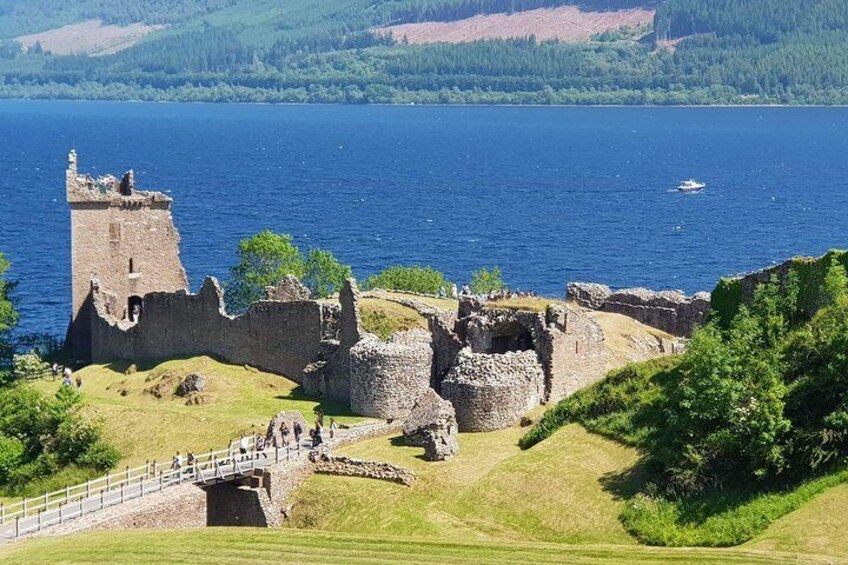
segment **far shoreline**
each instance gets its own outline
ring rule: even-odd
[[[362,107],[398,107],[455,108],[521,108],[620,109],[742,109],[746,108],[759,109],[848,109],[848,104],[694,104],[688,105],[678,104],[489,104],[471,103],[467,104],[411,103],[368,103],[314,102],[267,102],[245,101],[196,101],[121,99],[95,98],[48,98],[0,97],[0,103],[9,102],[56,102],[91,103],[186,105],[203,105],[286,106]]]

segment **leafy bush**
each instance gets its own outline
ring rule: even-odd
[[[21,379],[27,379],[38,378],[50,372],[50,368],[48,364],[42,360],[40,356],[34,352],[24,354],[14,355],[13,360],[13,371],[16,378]]]
[[[0,390],[0,484],[8,494],[19,494],[29,490],[32,481],[45,478],[72,467],[81,469],[82,473],[101,472],[113,467],[119,459],[118,453],[111,447],[104,443],[100,424],[85,417],[80,411],[81,397],[73,387],[62,386],[52,399],[26,386],[18,385]]]
[[[497,266],[490,271],[484,268],[472,273],[470,287],[472,294],[486,294],[503,290],[507,287],[503,280],[501,271]]]
[[[19,439],[0,435],[0,482],[6,482],[12,471],[20,466],[24,459],[24,445]]]
[[[0,252],[0,382],[8,381],[14,349],[12,341],[12,331],[18,320],[18,316],[12,294],[16,284],[7,280],[5,273],[11,265]]]
[[[120,459],[120,453],[112,446],[107,444],[101,440],[97,440],[89,445],[76,462],[81,466],[103,472],[107,471],[115,466]]]
[[[446,291],[451,287],[451,283],[445,278],[444,274],[430,267],[412,266],[398,266],[389,267],[380,273],[369,277],[364,284],[364,289],[379,289],[404,291],[425,294],[437,294],[441,291]]]

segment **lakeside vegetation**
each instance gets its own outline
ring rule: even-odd
[[[325,0],[318,4],[304,0],[261,1],[224,0],[131,6],[124,3],[108,8],[100,1],[89,0],[73,10],[47,10],[57,0],[41,0],[28,9],[22,1],[6,0],[7,10],[0,10],[0,28],[9,42],[16,24],[25,16],[34,21],[27,29],[42,29],[102,13],[105,21],[163,23],[171,25],[127,50],[108,56],[55,56],[34,49],[27,53],[14,48],[0,50],[0,97],[141,100],[343,103],[518,104],[847,104],[848,98],[848,5],[845,1],[720,0],[666,0],[662,2],[550,0],[480,2],[464,0]],[[380,25],[436,20],[451,21],[477,14],[576,4],[598,9],[656,5],[655,34],[638,40],[633,30],[611,31],[587,43],[538,42],[534,37],[449,44],[407,45],[404,40],[371,32]]]

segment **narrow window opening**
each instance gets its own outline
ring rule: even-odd
[[[130,274],[134,274],[135,272],[134,265],[134,261],[131,257],[129,260],[129,272]]]

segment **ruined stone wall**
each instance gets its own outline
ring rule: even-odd
[[[395,334],[389,342],[383,342],[373,336],[367,336],[350,349],[350,408],[357,414],[387,419],[406,417],[421,394],[430,385],[433,357],[430,334],[422,330],[413,330]]]
[[[396,483],[406,486],[411,486],[418,479],[413,472],[398,466],[384,462],[363,460],[340,456],[321,456],[313,463],[314,473],[319,474],[367,478],[387,481]]]
[[[569,395],[604,378],[607,372],[607,354],[604,342],[604,334],[599,325],[588,317],[563,306],[551,305],[545,315],[546,328],[540,335],[537,353],[544,367],[546,378],[544,399],[546,403],[556,402]]]
[[[437,314],[431,314],[427,316],[429,330],[432,338],[433,358],[431,381],[431,386],[436,392],[440,392],[442,381],[453,367],[458,353],[463,347],[463,342],[455,332],[456,322],[456,313],[441,313]]]
[[[118,319],[128,319],[132,314],[129,297],[140,297],[152,292],[171,292],[188,289],[187,277],[179,256],[179,236],[171,215],[172,199],[160,193],[134,190],[131,170],[122,181],[110,176],[95,178],[78,174],[76,153],[69,154],[69,165],[66,175],[66,192],[71,211],[72,320],[67,343],[73,357],[88,361],[90,355],[88,334],[90,317],[88,300],[92,278],[98,279],[103,289],[108,290],[110,298],[104,305],[110,315]]]
[[[680,337],[689,337],[695,328],[704,322],[710,306],[710,297],[708,293],[698,293],[688,297],[680,291],[652,291],[644,288],[626,289],[614,291],[603,285],[583,283],[568,283],[568,297],[579,305],[587,308],[626,315],[650,326]]]
[[[233,317],[226,314],[223,301],[223,292],[215,279],[208,277],[198,295],[185,292],[148,294],[143,299],[143,313],[137,324],[122,322],[110,317],[97,291],[94,296],[94,313],[92,321],[92,361],[96,363],[118,360],[153,360],[202,355],[210,355],[235,364],[245,364],[282,374],[300,383],[304,368],[317,356],[321,339],[321,305],[316,302],[255,302],[244,315]]]
[[[453,404],[460,432],[473,432],[497,430],[516,424],[523,415],[541,402],[544,386],[544,374],[534,351],[512,352],[501,354],[474,353],[468,347],[460,352],[456,364],[442,384],[442,396]]]

